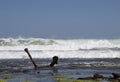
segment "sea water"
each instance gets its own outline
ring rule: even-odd
[[[18,59],[23,60],[29,59],[28,55],[27,54],[24,50],[24,48],[28,48],[30,53],[33,58],[34,59],[38,59],[41,61],[37,62],[41,65],[47,64],[50,63],[53,56],[58,56],[60,60],[61,59],[65,59],[61,61],[59,61],[59,65],[63,64],[66,65],[66,64],[69,65],[77,65],[75,64],[82,66],[116,66],[120,66],[120,39],[52,39],[34,38],[15,38],[17,39],[11,38],[0,38],[0,59]],[[25,64],[28,65],[29,65],[29,62]],[[42,59],[46,59],[44,60],[42,62]],[[49,62],[47,61],[50,60]],[[26,61],[22,61],[24,62]]]
[[[34,38],[15,38],[17,39],[11,38],[0,38],[0,59],[20,58],[28,58],[27,54],[24,52],[24,48],[28,48],[33,58],[50,58],[54,56],[55,55],[60,57],[61,58],[120,58],[120,39],[52,39]]]
[[[111,73],[120,73],[120,39],[53,39],[33,38],[15,38],[17,39],[11,38],[0,38],[0,72],[3,73],[7,71],[8,75],[4,74],[0,75],[0,79],[5,79],[2,77],[13,76],[13,78],[9,78],[8,77],[7,82],[26,82],[24,81],[33,82],[39,82],[37,81],[44,82],[46,79],[46,82],[58,82],[54,80],[56,77],[60,77],[71,78],[76,79],[80,77],[86,77],[93,76],[93,74],[98,73],[99,73],[106,77],[112,77]],[[54,56],[58,56],[59,57],[59,61],[57,66],[54,66],[56,67],[52,69],[46,68],[47,69],[42,69],[35,71],[33,69],[33,65],[28,56],[24,51],[24,48],[28,48],[30,53],[37,65],[49,65],[52,60],[53,55]],[[17,69],[21,72],[16,73],[19,75],[17,76],[11,73],[16,69]],[[24,69],[31,70],[32,67],[32,71],[27,73],[23,71]],[[101,80],[103,81],[97,81],[100,82],[115,82],[113,81]],[[37,73],[37,77],[36,75]]]

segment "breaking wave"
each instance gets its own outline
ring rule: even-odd
[[[49,58],[55,55],[56,55],[62,58],[120,58],[120,39],[52,39],[34,38],[15,38],[17,39],[11,38],[0,38],[0,58],[28,58],[25,53],[24,50],[25,47],[29,48],[30,52],[34,55],[31,55],[35,58]]]
[[[47,39],[33,38],[23,39],[25,38],[12,39],[14,38],[2,38],[4,39],[0,39],[0,46],[15,46],[19,45],[17,46],[22,45],[49,45],[57,43],[53,40],[49,39]]]

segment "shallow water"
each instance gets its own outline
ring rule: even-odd
[[[78,78],[82,78],[93,77],[93,74],[98,73],[104,76],[104,77],[108,77],[112,78],[113,77],[111,73],[120,73],[120,67],[119,62],[120,64],[120,59],[116,58],[112,59],[107,59],[108,58],[104,59],[60,59],[58,65],[57,65],[53,68],[43,68],[38,70],[34,70],[33,67],[33,65],[29,59],[4,59],[0,60],[0,82],[45,82],[43,81],[48,82],[82,82],[119,82],[119,80],[104,80],[106,79],[100,80],[87,79],[82,80],[82,79],[77,80]],[[52,59],[35,59],[35,63],[36,61],[37,65],[41,65],[39,66],[50,64],[51,60]]]

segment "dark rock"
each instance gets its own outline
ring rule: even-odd
[[[114,79],[120,78],[120,73],[112,73]]]
[[[31,71],[28,70],[22,70],[23,73],[27,73]]]
[[[100,78],[105,78],[103,76],[97,73],[96,72],[93,76],[93,78],[97,78],[95,79]]]

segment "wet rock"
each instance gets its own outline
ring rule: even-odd
[[[96,72],[93,76],[93,78],[97,79],[98,78],[103,78],[105,77],[97,73]]]
[[[120,73],[112,73],[114,79],[116,79],[120,78]]]
[[[31,71],[27,70],[22,70],[23,73],[29,73]]]

